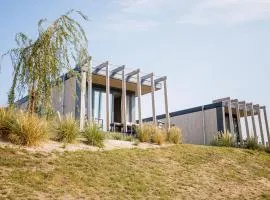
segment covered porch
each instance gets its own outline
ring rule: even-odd
[[[108,61],[101,64],[95,67],[92,67],[92,59],[90,58],[81,65],[80,72],[81,73],[79,103],[80,106],[79,111],[80,127],[83,131],[86,120],[91,121],[95,121],[102,125],[104,131],[110,131],[132,132],[134,126],[142,126],[142,95],[151,94],[151,100],[152,114],[154,121],[152,122],[156,124],[155,92],[163,88],[164,92],[164,97],[165,103],[164,107],[167,118],[165,125],[168,129],[170,126],[170,122],[168,110],[167,78],[166,76],[160,77],[155,76],[154,73],[145,74],[139,69],[131,69],[126,67],[125,65],[121,66],[116,66],[110,65]]]

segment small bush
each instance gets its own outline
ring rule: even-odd
[[[107,136],[108,139],[120,140],[125,141],[133,141],[135,138],[131,135],[127,135],[123,133],[115,132],[113,133],[108,133]]]
[[[104,146],[105,134],[100,129],[99,125],[95,123],[89,123],[85,128],[83,135],[86,139],[87,144],[95,146],[100,147],[100,148]]]
[[[224,133],[222,132],[218,132],[216,136],[213,137],[215,138],[211,141],[211,145],[214,146],[220,146],[229,147],[233,147],[235,146],[235,142],[234,138],[230,132],[226,131]]]
[[[156,130],[152,136],[151,139],[152,142],[157,144],[159,145],[163,144],[166,140],[166,131],[163,129],[157,127]]]
[[[181,144],[183,141],[183,137],[181,129],[180,129],[176,127],[171,127],[168,132],[167,135],[168,142],[176,144]]]
[[[48,130],[48,125],[46,120],[42,119],[35,115],[26,114],[26,113],[21,112],[13,116],[17,119],[9,122],[8,125],[9,132],[7,137],[10,142],[20,145],[33,146],[37,145],[48,137],[49,129]]]
[[[59,119],[56,125],[55,124],[56,140],[67,143],[71,143],[75,141],[80,132],[78,123],[77,122],[73,117],[72,115],[68,115],[62,118],[59,115]]]
[[[112,139],[117,140],[123,140],[123,134],[121,133],[115,132],[117,133],[112,133],[110,134]]]
[[[14,124],[16,120],[16,116],[14,110],[12,109],[8,109],[0,108],[0,137],[2,137],[6,139],[7,139],[8,134],[10,133],[10,129],[9,125],[12,124]]]
[[[151,136],[153,133],[154,132],[155,132],[156,127],[152,124],[143,124],[142,126],[137,128],[137,135],[138,139],[142,142],[151,142]]]
[[[266,153],[269,153],[270,155],[270,147],[269,146],[264,149]]]
[[[124,135],[124,139],[123,137],[124,141],[130,141],[130,142],[135,140],[135,138],[134,137],[130,135],[126,135],[125,137]]]
[[[252,137],[247,139],[245,147],[248,149],[252,149],[253,150],[261,148],[260,147],[258,143],[257,137]]]
[[[137,135],[138,139],[142,142],[148,142],[160,144],[164,143],[166,139],[166,134],[165,130],[160,128],[153,124],[145,124],[143,125],[137,129]]]

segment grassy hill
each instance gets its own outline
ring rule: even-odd
[[[158,149],[143,150],[139,149],[96,152],[83,151],[77,152],[53,153],[48,154],[42,153],[30,153],[25,150],[6,148],[0,148],[0,199],[158,199],[270,199],[270,155],[263,152],[231,148],[224,148],[188,145],[179,145]]]

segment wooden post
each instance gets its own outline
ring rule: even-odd
[[[232,135],[236,134],[234,132],[234,127],[233,120],[232,111],[231,100],[228,101],[228,105],[229,119],[230,131]]]
[[[125,69],[123,69],[122,72],[122,116],[123,130],[125,134],[127,131],[127,124],[126,109],[126,84],[125,73]]]
[[[226,107],[222,106],[222,114],[223,128],[223,129],[224,134],[227,130],[226,122],[225,115],[225,108]]]
[[[110,131],[110,112],[111,114],[110,105],[110,77],[109,64],[107,61],[106,65],[107,63],[106,70],[106,130],[109,131]]]
[[[253,104],[252,103],[248,103],[247,106],[248,107],[249,107],[251,112],[252,126],[253,133],[254,137],[258,139],[257,131],[256,130],[256,125],[255,121],[254,112]]]
[[[151,90],[152,104],[152,113],[153,123],[156,124],[156,118],[155,103],[155,87],[154,78],[154,74],[151,78]]]
[[[243,144],[242,129],[241,124],[241,120],[239,108],[238,100],[232,100],[235,102],[236,112],[237,117],[238,129],[240,142],[241,146]]]
[[[260,110],[260,106],[259,105],[255,105],[257,111],[259,122],[260,131],[261,137],[262,145],[265,145],[264,135],[263,130],[261,116]]]
[[[269,128],[267,115],[266,108],[265,106],[262,107],[264,114],[265,124],[267,133],[268,141],[268,146],[270,146],[270,137]]]
[[[80,131],[83,131],[84,127],[85,111],[85,100],[86,84],[86,72],[87,70],[85,66],[81,66],[81,91],[80,112]]]
[[[245,120],[246,130],[247,138],[249,139],[250,138],[249,127],[247,116],[247,109],[245,101],[244,104],[244,114]]]
[[[244,101],[240,102],[239,103],[243,109],[244,116],[245,120],[245,125],[247,137],[248,140],[250,137],[249,130],[249,126],[247,116],[247,111],[246,102]]]
[[[92,116],[93,118],[92,102],[92,59],[93,58],[89,57],[89,62],[88,77],[88,107],[87,111],[88,111],[87,115],[88,117],[88,121],[92,122],[93,121]]]
[[[167,84],[167,78],[165,78],[164,81],[164,90],[165,104],[166,120],[166,129],[169,130],[170,128],[170,119],[168,105],[168,99]]]
[[[141,110],[142,112],[141,107],[141,83],[140,72],[138,72],[137,75],[137,86],[138,102],[138,114],[139,122],[139,126],[142,126],[142,119]]]
[[[102,93],[100,90],[98,94],[99,95],[98,98],[98,120],[102,119],[101,118],[101,111],[102,97]]]

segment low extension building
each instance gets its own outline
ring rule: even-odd
[[[170,113],[170,118],[171,124],[182,129],[185,143],[198,144],[210,144],[214,136],[219,132],[229,131],[235,136],[237,143],[242,144],[247,139],[251,137],[257,137],[260,144],[269,145],[270,138],[266,107],[258,104],[248,103],[244,101],[239,101],[235,99],[228,98],[226,98],[215,100],[210,104]],[[164,122],[165,118],[165,114],[157,116],[157,120]],[[144,119],[145,122],[153,121],[153,117]]]
[[[92,121],[98,121],[105,131],[116,130],[125,132],[132,130],[132,126],[137,124],[135,111],[138,111],[138,124],[142,126],[142,118],[141,113],[142,107],[141,96],[151,93],[152,99],[152,110],[154,120],[155,118],[155,92],[163,88],[164,86],[165,104],[165,111],[167,114],[166,126],[170,127],[168,108],[167,85],[167,77],[156,77],[153,73],[143,74],[140,69],[132,70],[123,65],[123,66],[116,67],[109,64],[109,62],[105,62],[93,68],[92,66],[90,57],[81,66],[74,69],[81,74],[78,79],[78,77],[69,73],[63,75],[63,83],[61,88],[57,87],[53,88],[52,101],[54,109],[63,115],[72,114],[80,121],[80,126],[82,130],[86,119],[87,120]],[[26,108],[28,103],[28,97],[25,97],[17,102],[17,105],[22,108]],[[135,102],[137,99],[137,109]]]

